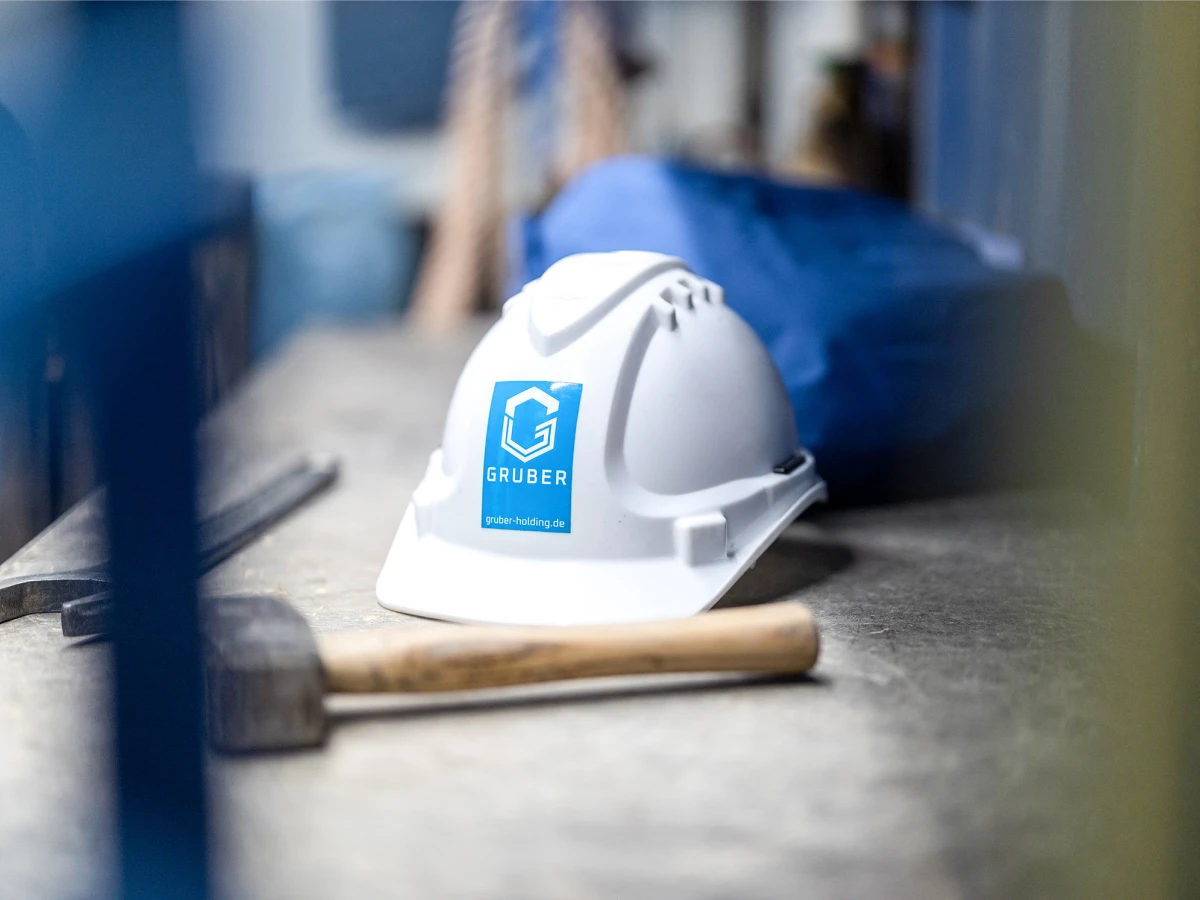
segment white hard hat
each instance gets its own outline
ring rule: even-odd
[[[746,323],[724,303],[722,288],[691,273],[680,260],[647,251],[573,255],[558,262],[506,303],[502,315],[473,353],[459,379],[448,411],[442,448],[433,453],[426,474],[413,495],[376,586],[380,604],[392,610],[457,621],[553,625],[621,622],[690,616],[713,605],[802,510],[825,496],[825,484],[800,446],[786,390],[763,344]]]

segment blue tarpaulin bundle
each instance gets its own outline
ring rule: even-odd
[[[683,258],[697,273],[724,286],[728,303],[747,320],[766,344],[787,385],[802,442],[812,450],[836,500],[876,499],[899,492],[883,486],[911,476],[914,459],[944,466],[945,454],[930,451],[956,443],[980,445],[972,424],[999,415],[1022,389],[1022,328],[1029,325],[1031,305],[1047,305],[1033,278],[989,267],[968,244],[896,201],[848,190],[793,186],[753,175],[720,173],[657,158],[623,157],[597,164],[569,183],[540,215],[520,222],[514,234],[519,277],[530,281],[559,259],[574,253],[634,249],[658,251]],[[1053,316],[1061,326],[1063,302]]]

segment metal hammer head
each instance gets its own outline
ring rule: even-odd
[[[321,743],[325,734],[324,706],[325,680],[315,640],[305,619],[282,600],[266,595],[212,597],[203,600],[205,685],[209,740],[217,749],[231,751],[271,750],[304,747]]]

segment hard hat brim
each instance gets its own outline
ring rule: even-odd
[[[538,625],[604,624],[682,618],[704,611],[716,603],[800,513],[826,496],[825,484],[817,478],[798,499],[767,521],[728,558],[702,565],[689,565],[675,557],[628,559],[534,559],[510,556],[455,544],[431,534],[419,535],[412,505],[406,512],[376,586],[378,602],[387,609],[418,616],[467,623]]]

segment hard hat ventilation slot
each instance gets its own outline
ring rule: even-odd
[[[672,304],[662,297],[655,297],[652,302],[652,307],[658,325],[665,330],[670,331],[674,330],[677,326],[676,310]]]
[[[670,284],[659,293],[661,297],[673,305],[685,309],[691,309],[693,304],[692,293],[688,287],[681,283]]]

